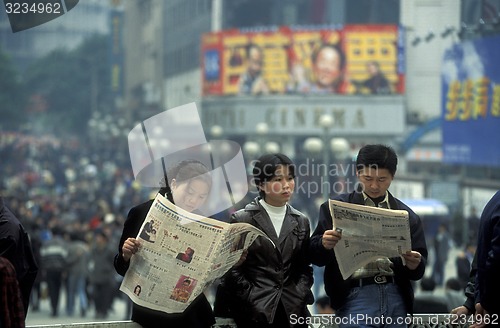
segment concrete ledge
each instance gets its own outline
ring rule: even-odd
[[[109,321],[105,322],[98,322],[76,323],[57,324],[43,325],[35,325],[27,326],[27,328],[142,328],[142,326],[137,323],[130,321]],[[225,318],[216,318],[216,323],[212,328],[229,328],[233,327],[236,328],[233,319]]]
[[[109,321],[107,322],[98,322],[76,323],[59,324],[41,325],[27,326],[27,328],[67,328],[71,327],[72,328],[142,328],[141,325],[131,321]]]
[[[409,321],[404,322],[408,324],[408,328],[444,327],[465,328],[471,324],[470,317],[458,317],[448,314],[420,314],[410,318],[405,318]],[[111,322],[101,322],[79,323],[26,326],[28,328],[143,328],[138,324],[131,321],[113,321]],[[307,318],[308,328],[332,328],[337,327],[334,316],[323,315],[325,316],[315,316]],[[232,319],[222,318],[217,318],[216,323],[212,328],[237,328]],[[374,318],[373,320],[381,319],[379,318]]]

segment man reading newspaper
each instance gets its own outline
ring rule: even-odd
[[[392,148],[382,145],[367,145],[360,149],[356,162],[356,172],[360,187],[354,192],[340,195],[334,199],[353,204],[407,211],[411,243],[411,250],[403,251],[400,256],[380,256],[357,269],[344,280],[334,248],[342,243],[342,232],[334,229],[329,200],[321,205],[318,224],[311,238],[310,253],[312,263],[319,266],[325,266],[324,280],[326,293],[330,298],[332,306],[340,320],[340,327],[406,327],[405,318],[413,310],[413,291],[411,282],[423,278],[427,256],[427,249],[422,224],[419,217],[407,206],[391,194],[388,190],[396,172],[397,164],[397,156]]]

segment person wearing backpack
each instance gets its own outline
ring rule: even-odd
[[[63,274],[67,264],[68,250],[68,246],[66,242],[62,237],[63,233],[62,229],[58,227],[54,227],[52,230],[52,237],[43,243],[40,252],[41,253],[42,267],[45,271],[45,275],[48,289],[51,309],[51,317],[57,317],[58,313],[60,294],[63,278]]]

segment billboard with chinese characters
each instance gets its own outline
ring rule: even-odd
[[[245,32],[240,30],[229,30],[205,34],[202,38],[202,82],[204,95],[306,94],[404,94],[404,41],[402,28],[395,25],[346,25],[327,28],[303,28],[283,27],[272,30]]]
[[[442,110],[443,124],[442,128],[443,138],[443,160],[448,163],[493,166],[500,166],[500,67],[497,62],[500,57],[500,36],[495,36],[468,41],[454,45],[445,52],[442,73]]]

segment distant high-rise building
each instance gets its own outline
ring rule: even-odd
[[[31,62],[38,58],[47,54],[56,49],[66,49],[70,50],[76,48],[86,38],[95,34],[106,34],[110,31],[109,14],[112,5],[109,1],[91,0],[86,0],[78,2],[77,6],[56,19],[32,28],[14,33],[12,31],[8,17],[5,10],[0,10],[0,48],[9,55],[16,66],[22,71],[26,69]]]
[[[242,29],[269,28],[275,26],[292,26],[307,25],[312,26],[338,24],[399,24],[400,0],[352,0],[348,1],[306,0],[287,1],[279,0],[218,0],[214,1],[198,0],[193,1],[171,0],[164,4],[164,21],[165,77],[170,76],[200,67],[200,42],[202,34],[210,31],[214,22],[214,6],[220,5],[220,21],[217,25],[223,30],[234,29]]]

